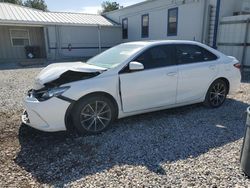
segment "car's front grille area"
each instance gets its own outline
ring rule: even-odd
[[[43,101],[42,97],[43,95],[47,90],[46,89],[36,90],[33,89],[29,90],[27,95],[29,96],[27,97],[34,98],[35,98],[39,101]]]
[[[30,123],[29,117],[27,112],[26,109],[23,113],[22,118],[23,122],[28,123]]]

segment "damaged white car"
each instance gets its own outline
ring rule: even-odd
[[[99,133],[107,129],[112,123],[116,119],[138,114],[202,102],[207,106],[214,108],[221,106],[224,102],[228,94],[234,92],[239,88],[241,77],[239,69],[241,64],[233,57],[229,57],[205,45],[196,42],[188,41],[147,41],[145,42],[134,42],[122,44],[112,48],[100,54],[86,62],[52,64],[47,67],[37,76],[33,89],[29,91],[25,101],[26,110],[22,116],[23,123],[40,130],[49,132],[58,131],[63,131],[73,127],[81,133],[87,133],[92,134]]]

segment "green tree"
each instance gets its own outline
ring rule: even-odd
[[[14,4],[22,5],[22,0],[0,0],[0,2],[6,2]]]
[[[46,11],[48,11],[47,6],[44,0],[27,0],[24,2],[24,6],[26,6],[32,8],[41,10]]]
[[[119,9],[120,8],[121,8],[119,4],[117,2],[105,1],[104,1],[101,6],[102,6],[102,10],[101,13],[104,13]]]

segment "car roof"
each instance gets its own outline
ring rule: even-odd
[[[162,44],[192,44],[201,45],[201,43],[200,42],[185,40],[150,40],[146,41],[142,41],[128,42],[123,44],[141,45],[145,45],[146,46],[151,45],[155,44],[153,45]]]

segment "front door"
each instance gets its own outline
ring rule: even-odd
[[[177,85],[178,73],[177,67],[172,57],[173,55],[172,47],[164,45],[165,46],[161,46],[153,47],[147,50],[137,57],[134,61],[141,62],[144,66],[144,70],[136,72],[131,72],[127,69],[121,72],[120,74],[121,94],[124,112],[130,112],[143,110],[175,104],[176,100]]]

